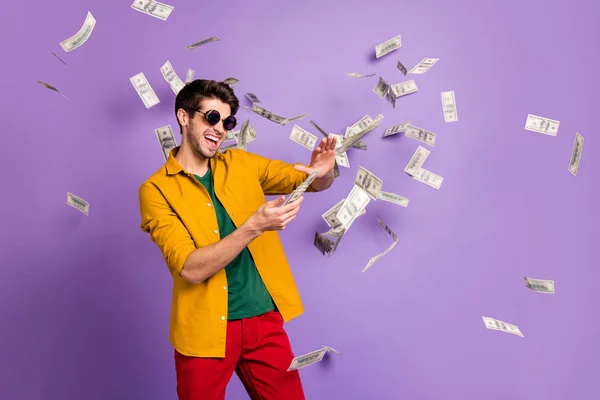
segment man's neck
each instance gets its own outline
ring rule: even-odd
[[[202,177],[208,171],[209,167],[209,159],[203,158],[196,153],[189,147],[182,143],[175,157],[184,170],[194,174]]]

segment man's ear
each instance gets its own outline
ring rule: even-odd
[[[189,120],[189,116],[185,110],[181,108],[179,108],[176,115],[179,123],[180,123],[181,126],[185,126],[188,124]]]

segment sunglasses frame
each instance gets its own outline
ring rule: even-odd
[[[208,116],[210,114],[215,113],[219,116],[219,120],[223,122],[223,128],[228,131],[229,131],[233,130],[236,126],[237,124],[237,120],[234,116],[230,116],[224,119],[220,119],[220,113],[216,110],[209,110],[205,112],[194,108],[191,109],[193,110],[200,113],[204,116],[205,121],[212,126],[214,126],[218,124],[218,122],[217,122],[213,124],[209,121]],[[225,125],[225,124],[227,120],[233,120],[233,125],[229,130]]]

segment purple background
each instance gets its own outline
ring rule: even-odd
[[[153,129],[171,123],[180,142],[173,110],[174,96],[159,70],[168,59],[183,80],[188,67],[196,70],[196,78],[239,78],[236,92],[248,106],[244,92],[255,92],[267,108],[286,117],[311,112],[297,124],[316,134],[311,118],[330,132],[340,132],[366,114],[386,116],[381,126],[367,137],[369,151],[349,150],[350,166],[328,191],[306,197],[299,217],[281,236],[307,311],[286,326],[297,355],[328,345],[343,353],[300,371],[308,399],[569,399],[594,397],[600,364],[597,273],[600,218],[596,201],[600,167],[597,114],[600,70],[598,8],[592,0],[575,2],[532,0],[513,2],[384,1],[220,2],[168,0],[176,8],[166,22],[131,10],[131,1],[58,0],[50,2],[9,2],[3,6],[2,126],[6,156],[2,203],[0,290],[0,398],[10,400],[39,399],[176,399],[173,351],[168,339],[171,280],[158,249],[140,229],[138,188],[164,161]],[[331,258],[324,258],[312,245],[314,232],[328,229],[320,215],[349,192],[359,164],[384,179],[384,189],[410,198],[407,209],[381,201],[372,202]],[[419,143],[402,135],[381,139],[384,128],[408,120],[439,135],[424,166],[445,178],[439,192],[410,178],[402,171]],[[250,119],[259,136],[247,150],[292,162],[308,162],[311,153],[288,139],[293,125],[278,126],[242,108],[239,119]],[[414,78],[420,92],[398,100],[396,110],[372,92],[378,78],[350,79],[346,72],[378,73],[391,84]],[[58,43],[78,31],[89,9],[98,21],[89,41],[71,53],[64,53]],[[162,103],[146,110],[128,79],[143,70]],[[523,130],[528,112],[561,121],[557,138]],[[385,249],[391,240],[376,222],[379,215],[400,236],[397,246],[366,273],[360,272],[370,257]],[[460,122],[444,124],[439,92],[455,90]],[[484,329],[482,314],[518,325],[525,338]],[[399,59],[410,69],[424,57],[441,58],[426,74],[403,77],[395,67]],[[556,280],[555,296],[534,293],[524,286],[523,276]],[[585,145],[577,178],[567,170],[576,131],[585,137]],[[375,61],[375,45],[401,33],[403,48]],[[66,205],[67,190],[90,202],[90,217]],[[248,398],[235,375],[226,398]],[[191,51],[185,46],[215,34],[222,40]],[[37,79],[56,85],[69,99],[38,85]],[[53,50],[69,64],[63,65],[49,53]]]

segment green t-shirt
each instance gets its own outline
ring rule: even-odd
[[[225,268],[228,284],[228,320],[252,317],[274,310],[275,305],[263,282],[247,246]],[[214,191],[212,174],[210,168],[202,178],[195,174],[196,179],[205,187],[211,196],[218,223],[221,239],[233,232],[236,227],[224,207],[216,197]]]

